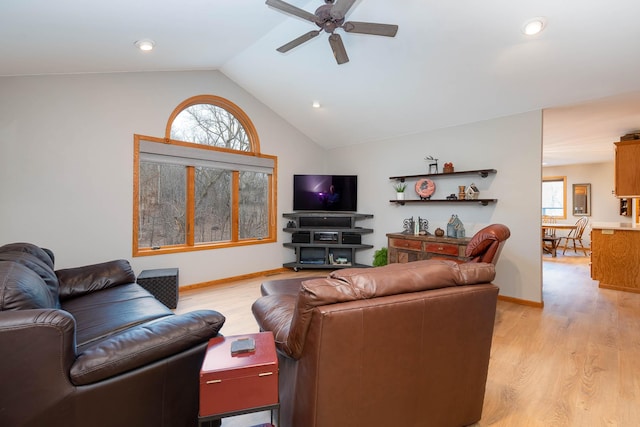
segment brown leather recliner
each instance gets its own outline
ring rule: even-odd
[[[82,267],[53,271],[53,253],[28,243],[16,243],[0,247],[0,393],[0,426],[103,427],[125,426],[148,427],[195,427],[198,422],[199,372],[209,339],[217,335],[225,320],[223,314],[210,310],[202,310],[176,315],[135,282],[135,276],[127,260],[119,260]]]
[[[467,262],[488,262],[496,264],[506,240],[510,237],[510,231],[508,227],[502,224],[492,224],[476,232],[467,245],[465,255],[468,259]]]
[[[379,425],[411,427],[434,426],[442,427],[468,425],[478,421],[481,417],[498,293],[498,288],[490,283],[496,273],[492,263],[458,263],[442,260],[428,260],[369,269],[348,269],[336,271],[326,278],[282,280],[281,293],[275,280],[266,291],[273,292],[257,300],[251,308],[261,329],[274,332],[280,365],[281,427],[360,427]]]

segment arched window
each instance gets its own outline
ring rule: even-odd
[[[134,135],[134,256],[272,242],[275,241],[275,197],[276,157],[260,154],[257,132],[247,115],[231,101],[211,95],[202,95],[185,100],[173,112],[168,121],[164,138]]]

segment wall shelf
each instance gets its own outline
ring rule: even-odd
[[[445,173],[419,174],[415,175],[393,176],[388,179],[403,182],[406,180],[416,180],[428,177],[438,178],[451,177],[455,177],[465,175],[477,175],[484,179],[491,174],[497,174],[497,169],[480,169],[478,170],[470,170]],[[486,206],[497,202],[497,199],[492,199],[481,198],[477,199],[418,199],[390,200],[390,202],[402,206],[408,204],[441,203],[455,203],[478,204],[482,206]]]
[[[456,199],[411,199],[409,200],[390,200],[391,203],[395,203],[403,206],[405,203],[412,204],[419,203],[417,204],[424,203],[476,203],[481,205],[486,206],[491,203],[496,203],[498,199],[462,199],[464,200]]]
[[[422,174],[401,176],[397,176],[391,177],[389,179],[398,181],[403,182],[407,179],[418,179],[428,177],[441,177],[463,175],[478,175],[483,178],[487,178],[489,174],[493,174],[497,173],[497,169],[479,169],[481,170],[476,170],[453,172],[448,173]]]

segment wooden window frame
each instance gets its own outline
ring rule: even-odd
[[[133,196],[133,237],[132,252],[134,257],[233,247],[258,244],[273,243],[277,241],[276,219],[277,209],[277,156],[260,154],[260,146],[257,132],[252,122],[242,109],[230,101],[214,95],[199,95],[188,99],[179,104],[170,115],[163,138],[134,134]],[[256,158],[271,159],[273,163],[273,171],[268,177],[268,199],[267,203],[268,215],[267,237],[240,239],[239,234],[240,199],[239,195],[240,187],[239,183],[240,171],[232,170],[231,239],[227,241],[200,243],[196,244],[194,235],[195,199],[195,166],[186,166],[187,180],[186,187],[187,197],[185,208],[187,217],[185,243],[177,245],[169,245],[157,248],[145,247],[140,247],[138,243],[140,218],[139,204],[140,190],[139,186],[140,158],[140,141],[142,141],[208,150],[213,153],[233,153],[238,155]],[[212,104],[227,110],[237,119],[244,128],[249,140],[250,151],[242,151],[175,140],[170,139],[172,123],[181,111],[195,104]]]
[[[552,217],[558,219],[567,219],[567,176],[549,176],[547,177],[543,177],[542,182],[556,182],[563,181],[563,213],[561,216],[557,215],[553,215],[543,214],[546,216]]]

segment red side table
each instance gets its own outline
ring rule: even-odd
[[[270,331],[258,333],[225,337],[220,336],[210,340],[200,373],[200,396],[199,425],[206,421],[216,420],[227,417],[269,410],[272,414],[272,425],[274,421],[273,411],[276,410],[276,421],[279,417],[278,378],[278,363],[273,335]],[[255,342],[255,351],[231,355],[231,346],[234,341],[244,338],[253,338]]]

